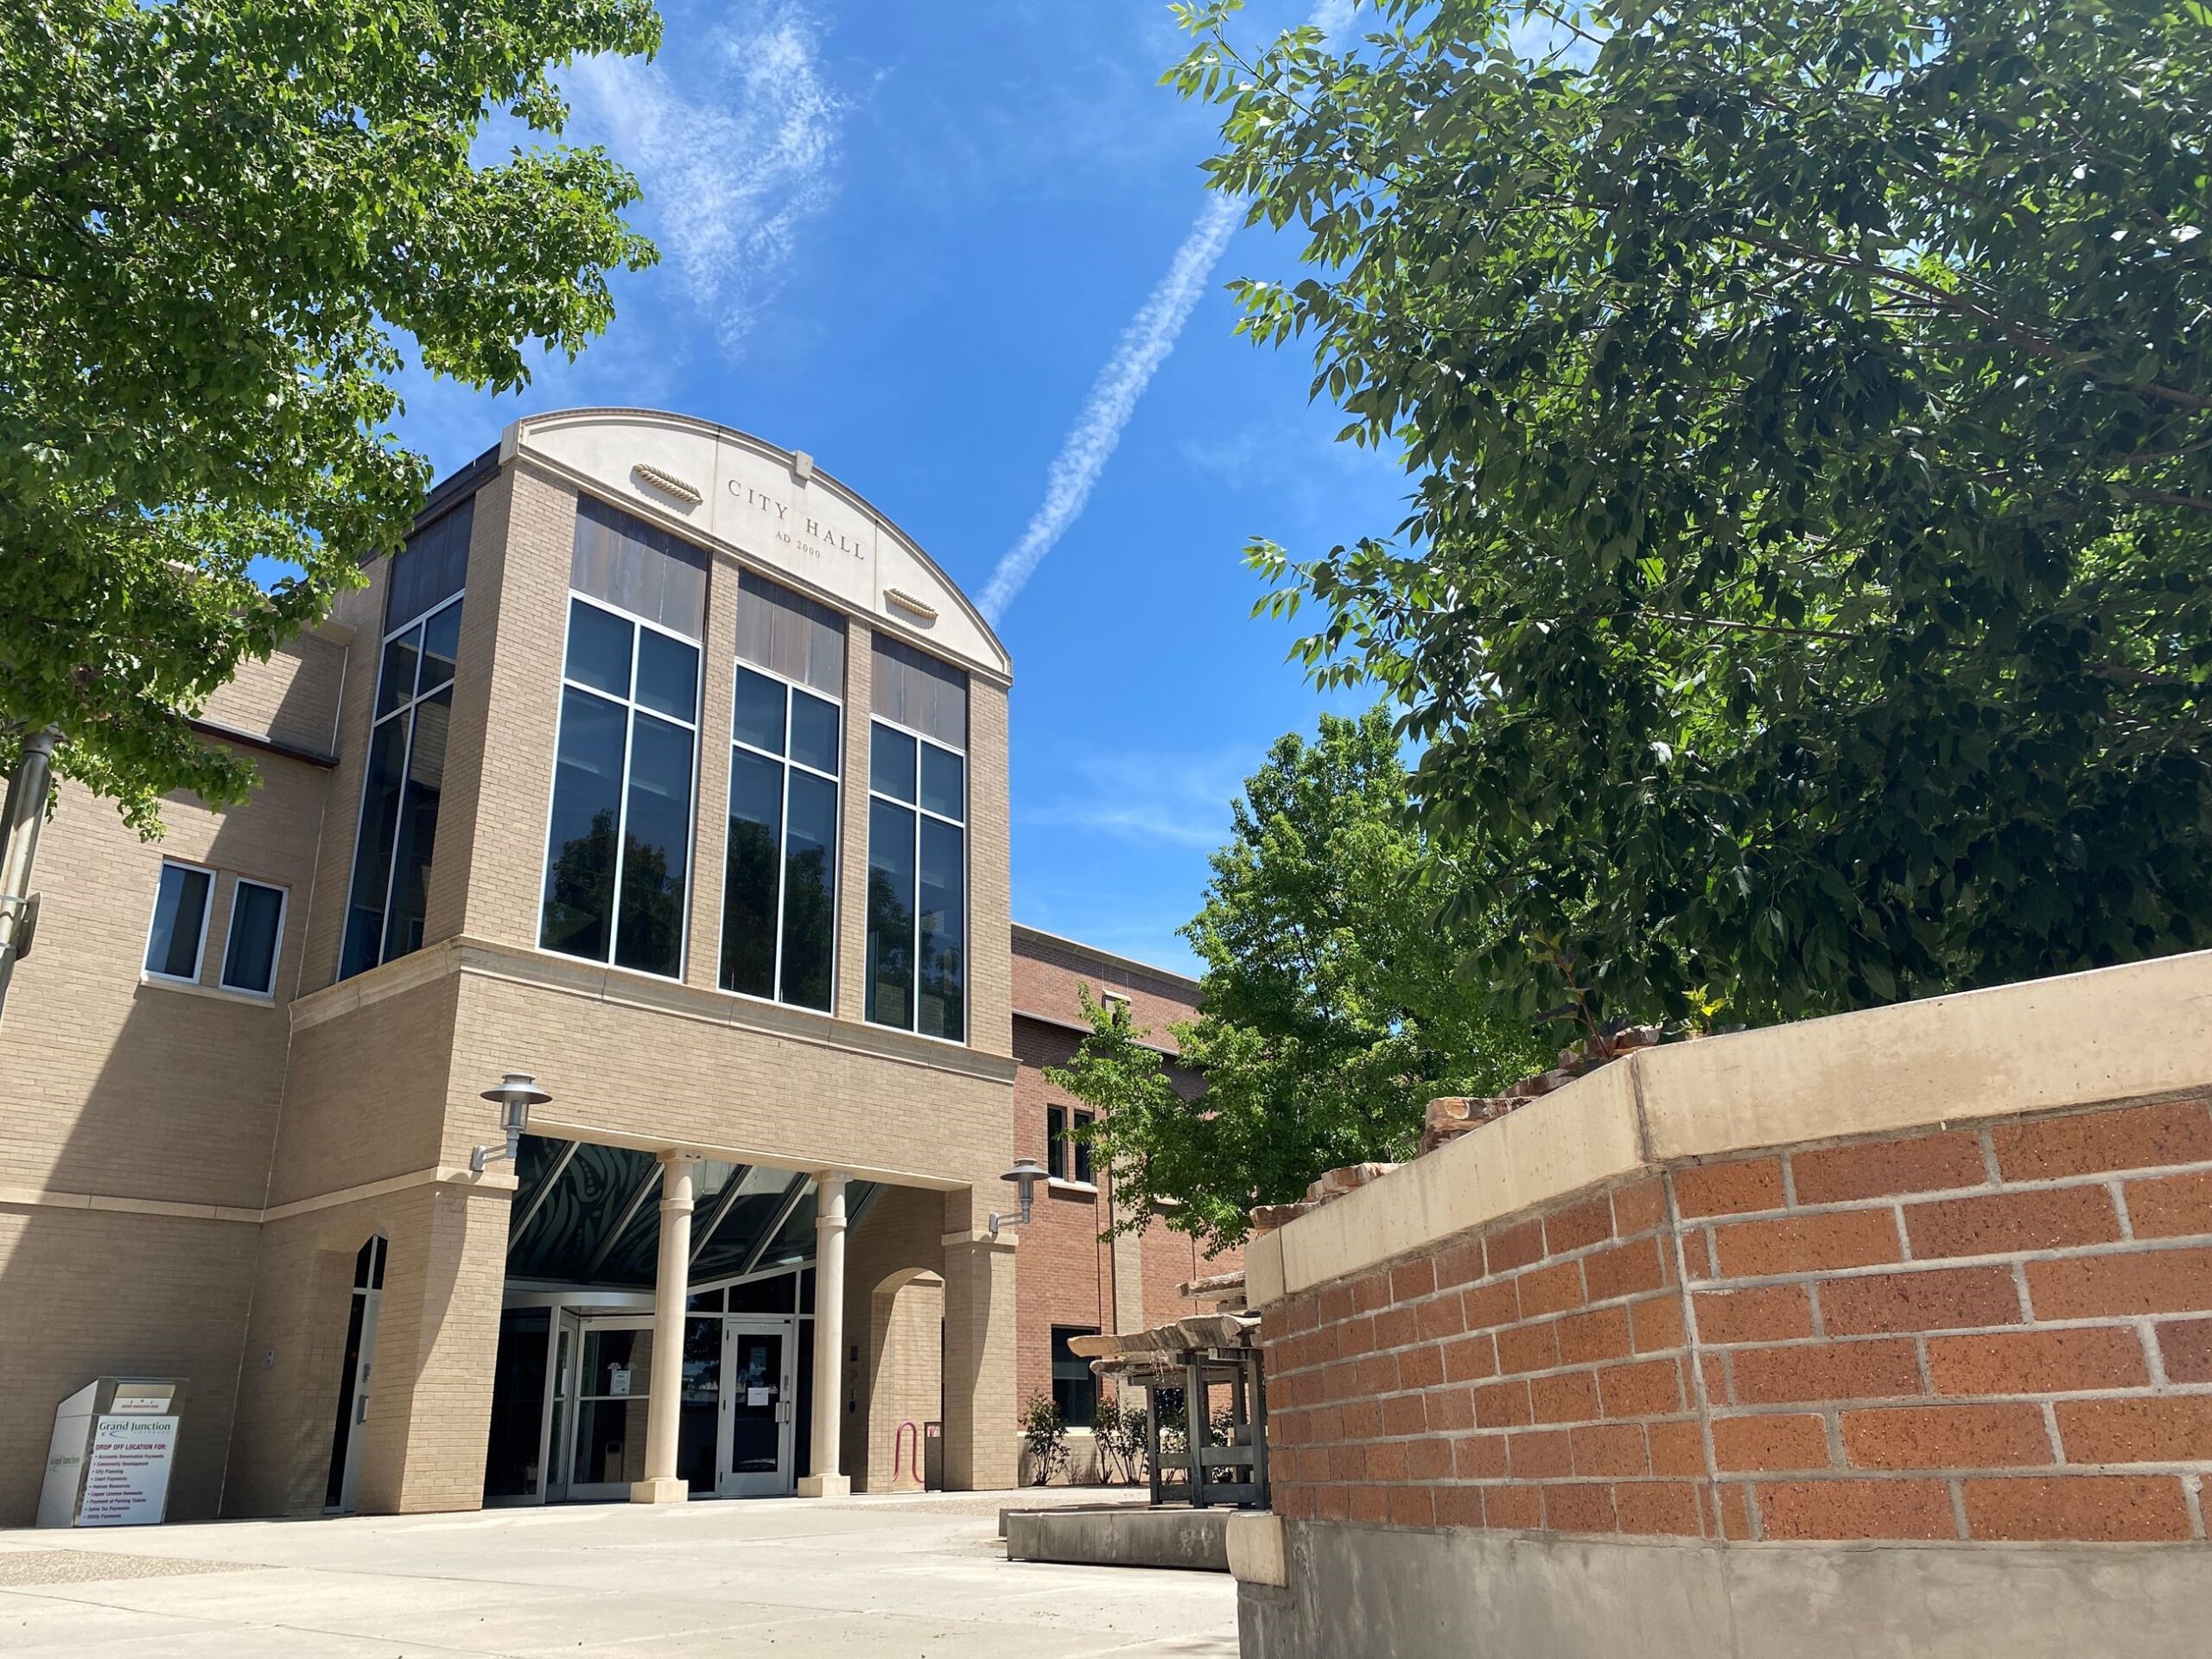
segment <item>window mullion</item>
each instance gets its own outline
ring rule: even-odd
[[[772,999],[781,1003],[784,991],[782,975],[784,964],[785,923],[789,906],[789,845],[791,835],[791,763],[786,760],[779,764],[780,817],[776,878],[777,903],[774,921],[775,941],[772,989]],[[787,711],[785,741],[789,747],[789,716]],[[787,690],[786,705],[788,709],[790,697]]]
[[[908,1029],[918,1033],[918,1011],[923,992],[923,963],[920,950],[922,928],[923,892],[920,836],[924,816],[919,802],[918,750],[917,757],[916,802],[914,805],[912,866],[914,873],[914,902],[912,919],[912,940],[910,949],[912,986],[909,995],[910,1014]]]

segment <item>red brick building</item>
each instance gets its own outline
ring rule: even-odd
[[[1039,1390],[1054,1394],[1071,1427],[1087,1427],[1093,1383],[1087,1363],[1069,1356],[1065,1341],[1074,1335],[1144,1329],[1184,1314],[1212,1311],[1180,1295],[1180,1287],[1194,1278],[1241,1265],[1236,1251],[1205,1257],[1191,1237],[1155,1224],[1140,1236],[1104,1237],[1117,1217],[1110,1181],[1066,1135],[1090,1109],[1046,1080],[1045,1071],[1072,1058],[1085,1033],[1079,992],[1127,1000],[1134,1026],[1165,1052],[1174,1052],[1173,1026],[1196,1014],[1199,986],[1192,979],[1017,924],[1013,930],[1015,1153],[1045,1165],[1053,1178],[1037,1195],[1032,1224],[1022,1231],[1017,1276],[1018,1395],[1024,1402]],[[1196,1076],[1179,1071],[1178,1085],[1196,1090]],[[1086,1466],[1077,1433],[1077,1473]]]

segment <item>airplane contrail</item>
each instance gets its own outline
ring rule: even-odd
[[[1016,543],[1002,556],[977,601],[985,619],[995,626],[1047,553],[1079,515],[1150,379],[1172,348],[1246,207],[1244,201],[1216,194],[1204,207],[1158,285],[1122,334],[1114,352],[1096,378],[1080,415],[1048,471],[1045,498]],[[1319,0],[1309,22],[1332,41],[1350,25],[1358,0]]]
[[[977,601],[986,619],[995,626],[1047,552],[1080,514],[1148,382],[1171,350],[1244,211],[1243,202],[1218,194],[1210,199],[1178,250],[1166,274],[1121,335],[1115,350],[1096,377],[1083,410],[1048,471],[1045,497],[1020,537],[1001,558]]]

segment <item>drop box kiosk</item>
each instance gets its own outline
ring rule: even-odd
[[[177,1412],[183,1385],[181,1379],[99,1377],[58,1405],[37,1517],[40,1528],[159,1524],[163,1519],[180,1421]]]

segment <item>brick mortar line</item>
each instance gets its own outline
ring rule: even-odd
[[[2056,1390],[2044,1393],[1923,1395],[1860,1395],[1745,1403],[1721,1402],[1711,1408],[1724,1421],[1843,1412],[1895,1411],[1999,1405],[2051,1406],[2082,1403],[2128,1404],[2172,1399],[2212,1399],[2212,1385],[2185,1385],[2164,1389],[2135,1386],[2120,1389]],[[1465,1428],[1429,1428],[1409,1433],[1395,1433],[1343,1437],[1330,1442],[1288,1442],[1285,1444],[1380,1444],[1517,1433],[1565,1432],[1575,1427],[1645,1427],[1689,1421],[1697,1418],[1697,1408],[1687,1404],[1678,1410],[1614,1418],[1570,1418],[1491,1427],[1478,1423]],[[1385,1398],[1400,1399],[1427,1396],[1401,1393]],[[2195,1460],[2212,1470],[2212,1457]],[[1337,1409],[1330,1406],[1299,1410]]]
[[[1781,1484],[1860,1485],[1941,1481],[1958,1491],[1958,1483],[2097,1478],[2175,1480],[2190,1503],[2193,1536],[2202,1538],[2200,1491],[2204,1469],[2169,1465],[2119,1465],[2057,1471],[2045,1465],[2012,1465],[1991,1468],[1916,1468],[1891,1471],[1850,1469],[1783,1469],[1723,1471],[1710,1484],[1701,1477],[1650,1474],[1599,1475],[1559,1474],[1481,1478],[1305,1479],[1281,1484],[1319,1491],[1415,1489],[1431,1491],[1505,1488],[1656,1486],[1740,1489]],[[1730,1542],[1764,1541],[1764,1527],[1759,1539],[1728,1538]],[[1699,1535],[1722,1538],[1726,1535],[1706,1530]],[[1746,1505],[1758,1527],[1757,1507]]]
[[[2157,1350],[2156,1326],[2212,1319],[2212,1309],[2027,1319],[2012,1324],[1943,1325],[1837,1334],[1726,1340],[1691,1336],[1693,1308],[1686,1309],[1685,1343],[1669,1347],[1572,1362],[1523,1371],[1498,1370],[1483,1376],[1447,1381],[1443,1387],[1475,1387],[1495,1382],[1541,1378],[1626,1364],[1643,1364],[1708,1353],[1805,1350],[1900,1340],[1921,1343],[1945,1338],[2064,1333],[2088,1330],[2128,1330],[2143,1340],[2147,1350]],[[1455,1340],[1526,1328],[1561,1316],[1546,1315],[1538,1319],[1465,1332],[1459,1338],[1438,1338],[1300,1367],[1279,1369],[1272,1374],[1281,1381],[1322,1375],[1337,1367],[1375,1358],[1390,1358],[1448,1346]],[[1430,1385],[1387,1390],[1363,1396],[1379,1399],[1433,1391]],[[2193,1390],[2195,1384],[2172,1384],[2176,1390]],[[2160,1385],[2155,1375],[2150,1385],[2118,1385],[2126,1388]],[[1664,1293],[1648,1293],[1643,1300],[1655,1300]]]
[[[1792,1268],[1771,1274],[1713,1274],[1697,1278],[1692,1283],[1697,1290],[1725,1290],[1802,1283],[1810,1284],[1898,1273],[2118,1257],[2132,1257],[2212,1248],[2212,1234],[2195,1233],[2147,1238],[2107,1240],[2076,1245],[2056,1245],[1979,1254],[1890,1261],[1811,1268]],[[2179,1313],[2212,1310],[2175,1310]]]
[[[2019,1194],[2028,1195],[2092,1186],[2115,1187],[2135,1180],[2162,1179],[2183,1175],[2212,1173],[2212,1159],[2183,1163],[2134,1166],[2050,1176],[1999,1178],[1974,1184],[1871,1193],[1852,1198],[1807,1201],[1794,1198],[1794,1179],[1786,1186],[1783,1204],[1751,1210],[1685,1212],[1681,1224],[1695,1228],[1858,1212],[1891,1205],[1924,1205]],[[1765,1154],[1786,1161],[1795,1154]],[[1726,1166],[1683,1166],[1684,1170]]]

